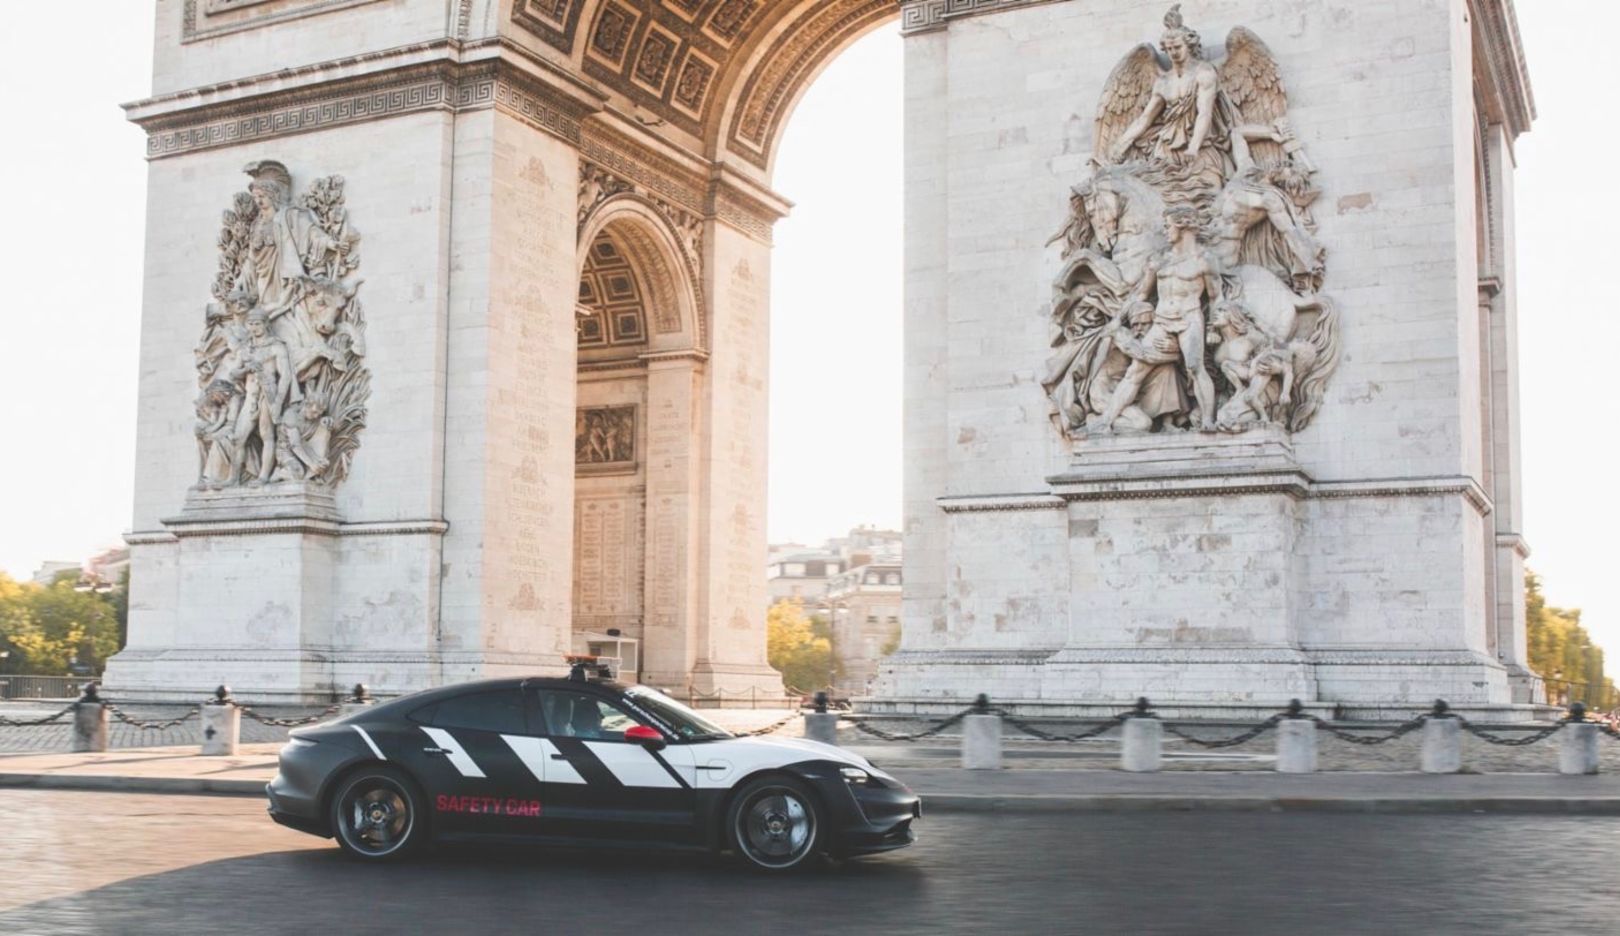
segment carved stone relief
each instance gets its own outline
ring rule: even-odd
[[[295,201],[292,176],[282,163],[263,159],[245,167],[253,180],[225,213],[219,237],[220,259],[195,356],[200,392],[196,402],[199,490],[297,481],[335,487],[346,478],[366,420],[371,377],[365,366],[365,320],[357,294],[360,234],[349,225],[342,176],[318,178]]]
[[[624,193],[634,193],[647,199],[671,225],[689,262],[697,269],[701,269],[703,228],[703,217],[594,165],[581,161],[577,224],[577,234],[582,235],[589,217],[598,206],[612,196]]]
[[[636,405],[581,408],[576,412],[576,466],[609,466],[634,465],[635,459]]]
[[[1159,47],[1142,43],[1113,70],[1101,94],[1091,172],[1071,190],[1069,222],[1050,242],[1061,244],[1063,265],[1053,285],[1052,348],[1042,377],[1061,430],[1071,438],[1115,431],[1240,431],[1271,423],[1302,431],[1316,413],[1340,356],[1339,311],[1321,290],[1326,252],[1314,235],[1315,168],[1287,119],[1288,103],[1277,63],[1261,40],[1244,27],[1231,31],[1220,60],[1207,59],[1197,33],[1184,24],[1178,4],[1168,13]]]

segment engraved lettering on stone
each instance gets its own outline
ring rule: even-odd
[[[347,477],[366,419],[371,377],[365,366],[365,320],[358,297],[359,233],[349,225],[342,176],[317,178],[295,202],[291,173],[279,162],[262,159],[245,167],[253,180],[226,211],[219,238],[220,260],[205,315],[205,329],[195,352],[199,386],[195,432],[199,451],[198,488],[211,489],[297,481],[336,487]]]
[[[1310,425],[1340,356],[1339,311],[1322,292],[1326,251],[1314,235],[1315,169],[1294,132],[1279,68],[1263,41],[1242,26],[1230,32],[1220,61],[1207,59],[1197,33],[1185,25],[1178,4],[1166,17],[1159,48],[1142,43],[1115,67],[1102,91],[1090,174],[1071,190],[1069,221],[1050,243],[1061,243],[1063,264],[1053,286],[1052,347],[1042,378],[1061,430],[1071,439],[1115,431],[1239,431],[1274,422],[1296,432]]]
[[[576,465],[600,465],[632,463],[635,459],[636,406],[622,406],[585,408],[578,410],[576,418]]]

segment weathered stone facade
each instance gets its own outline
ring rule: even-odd
[[[1445,697],[1482,706],[1530,699],[1534,681],[1522,669],[1511,147],[1533,112],[1508,0],[1193,0],[1181,12],[1210,45],[1242,26],[1249,67],[1136,55],[1136,76],[1214,74],[1239,119],[1216,122],[1211,150],[1165,157],[1167,117],[1153,115],[1108,165],[1181,159],[1211,184],[1188,200],[1207,215],[1174,227],[1189,265],[1221,218],[1274,233],[1273,262],[1297,299],[1332,295],[1335,352],[1313,343],[1323,306],[1297,329],[1267,329],[1253,291],[1242,294],[1152,258],[1157,286],[1138,278],[1127,312],[1062,271],[1086,248],[1116,260],[1112,244],[1045,245],[1076,197],[1089,224],[1101,125],[1093,117],[1116,62],[1160,34],[1162,11],[1131,0],[158,0],[153,97],[128,106],[148,134],[150,160],[130,645],[107,674],[123,694],[194,696],[228,681],[248,698],[315,697],[359,680],[389,692],[493,673],[554,671],[584,631],[638,640],[642,679],[711,694],[781,686],[764,662],[764,475],[771,227],[789,205],[770,189],[770,161],[793,102],[840,49],[879,24],[900,18],[907,33],[906,486],[903,648],[885,666],[876,690],[895,705],[950,705],[988,691],[1000,700],[1110,703],[1145,692],[1159,699],[1269,703],[1292,696],[1374,703]],[[1123,360],[1092,356],[1112,391],[1080,399],[1092,370],[1052,368],[1073,341],[1136,342],[1167,376],[1137,375],[1191,401],[1157,409],[1145,425]],[[1208,364],[1206,394],[1185,332],[1221,329],[1218,296],[1250,315],[1266,342],[1240,341],[1241,321]],[[1230,140],[1254,142],[1261,168],[1231,203],[1251,214],[1215,212],[1203,197],[1242,177]],[[339,374],[365,373],[365,392],[344,422],[289,403],[330,398]],[[256,179],[286,173],[289,191],[236,206],[245,165]],[[1234,83],[1281,76],[1287,120]],[[1090,296],[1102,318],[1076,321],[1054,305],[1054,282],[1081,304]],[[1210,106],[1197,94],[1190,139]]]
[[[1319,244],[1331,263],[1321,288],[1337,301],[1340,353],[1311,418],[1279,406],[1277,382],[1236,431],[1197,432],[1207,417],[1188,374],[1167,375],[1187,399],[1123,420],[1112,393],[1063,398],[1066,375],[1037,360],[1085,331],[1052,339],[1053,291],[1086,243],[1062,237],[1050,246],[1035,219],[1097,195],[1120,174],[1238,179],[1228,152],[1153,152],[1196,141],[1203,105],[1193,93],[1169,130],[1174,101],[1119,145],[1144,99],[1109,108],[1131,48],[1171,43],[1157,11],[1133,1],[911,5],[908,47],[906,623],[903,649],[886,663],[877,693],[901,708],[989,694],[1004,703],[1110,705],[1143,693],[1170,703],[1271,705],[1294,698],[1413,706],[1438,697],[1482,707],[1530,701],[1537,685],[1525,668],[1514,361],[1511,142],[1530,122],[1529,92],[1508,3],[1184,3],[1185,24],[1202,30],[1208,82],[1224,96],[1233,57],[1261,38],[1286,94],[1286,128],[1253,111],[1255,90],[1208,133],[1268,135],[1304,152],[1320,197],[1276,199],[1297,220],[1310,207],[1314,229],[1272,212],[1267,225],[1301,244],[1281,259],[1309,260]],[[1145,213],[1100,249],[1117,261],[1128,237],[1154,239],[1157,219]],[[1218,254],[1219,205],[1202,209],[1198,246]],[[1174,70],[1149,49],[1135,53],[1148,83]],[[1191,309],[1219,312],[1218,270]],[[1251,187],[1257,196],[1307,194],[1276,179]],[[1166,293],[1160,273],[1158,309],[1143,305],[1142,328],[1158,321]],[[1239,385],[1228,380],[1217,401],[1219,423]],[[1097,324],[1116,318],[1104,288]],[[1164,236],[1145,255],[1175,258]]]

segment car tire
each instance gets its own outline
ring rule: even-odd
[[[741,860],[756,870],[777,873],[799,871],[811,865],[822,850],[826,834],[824,810],[807,785],[792,777],[768,776],[751,781],[739,789],[726,813],[724,835],[728,846]]]
[[[401,771],[380,765],[363,767],[343,777],[337,785],[330,804],[331,830],[340,847],[350,857],[371,862],[396,861],[417,852],[428,838],[427,801],[417,785]]]

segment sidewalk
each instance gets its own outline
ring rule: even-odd
[[[1341,772],[1291,776],[1262,771],[1210,771],[1133,774],[1105,769],[970,771],[938,767],[895,769],[894,774],[923,795],[925,815],[932,812],[1128,811],[1132,810],[1313,811],[1398,813],[1463,812],[1620,815],[1620,775],[1497,774],[1435,776],[1410,773]],[[248,744],[234,757],[201,757],[194,746],[124,750],[98,754],[36,754],[0,756],[0,786],[155,793],[262,796],[264,784],[275,774],[277,744]]]

